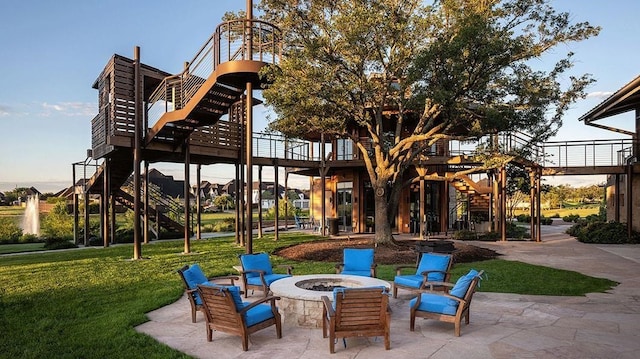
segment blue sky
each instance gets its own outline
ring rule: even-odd
[[[97,113],[97,91],[90,87],[114,52],[132,58],[134,46],[140,46],[142,62],[172,73],[180,72],[184,61],[188,61],[213,32],[226,11],[243,10],[246,2],[242,0],[157,0],[152,2],[123,0],[88,1],[84,0],[49,1],[45,0],[3,2],[0,21],[0,192],[20,186],[34,186],[43,192],[56,192],[72,183],[72,163],[85,160],[86,151],[90,146],[90,121]],[[623,86],[640,73],[636,58],[640,53],[640,43],[634,40],[640,30],[637,15],[640,11],[640,2],[633,0],[556,0],[552,3],[560,10],[569,11],[575,21],[588,21],[603,28],[600,36],[582,43],[560,46],[556,51],[559,56],[572,50],[577,58],[574,74],[591,73],[598,81],[589,88],[590,96],[574,105],[565,118],[556,140],[574,140],[617,137],[613,133],[588,127],[577,122],[577,118],[602,101],[607,95]],[[222,165],[203,166],[202,179],[223,184],[232,178],[232,172]],[[182,179],[182,166],[170,164],[152,164],[155,169]],[[553,181],[575,185],[602,180],[591,178],[562,177]],[[255,130],[265,127],[264,109],[257,108]],[[633,124],[633,115],[629,114],[621,120]],[[307,180],[296,179],[294,183],[304,187]],[[264,180],[270,180],[266,171]]]

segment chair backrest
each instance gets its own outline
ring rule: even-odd
[[[178,270],[178,272],[182,278],[183,282],[188,289],[196,289],[197,285],[207,282],[208,280],[201,268],[198,264],[194,264],[190,266],[185,266]]]
[[[450,270],[452,262],[452,256],[445,254],[427,253],[423,253],[422,255],[415,274],[421,275],[420,274],[426,271],[438,271],[447,272]],[[445,281],[445,274],[440,272],[435,272],[433,273],[429,273],[428,277],[428,281]]]
[[[237,306],[238,301],[242,303],[239,293],[239,289],[234,289],[230,286],[219,286],[199,285],[197,288],[203,302],[204,311],[207,318],[207,322],[212,324],[220,328],[227,328],[231,332],[239,330],[243,324],[242,317],[238,312],[242,307]]]
[[[359,249],[353,248],[345,248],[343,252],[344,271],[369,271],[374,263],[374,249],[370,248]]]
[[[375,329],[381,329],[386,326],[389,295],[384,287],[372,287],[368,288],[342,288],[334,290],[334,304],[336,319],[335,331],[363,331]]]
[[[244,271],[253,270],[261,270],[265,272],[265,274],[273,274],[272,265],[270,259],[267,253],[256,253],[254,254],[241,254],[240,257],[241,264]],[[256,273],[247,273],[246,276],[251,277],[260,276]]]

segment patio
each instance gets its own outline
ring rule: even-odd
[[[548,234],[544,244],[525,242],[477,243],[504,254],[503,258],[571,270],[598,277],[605,277],[622,283],[610,293],[592,293],[584,297],[525,296],[521,295],[477,292],[474,297],[471,310],[471,324],[462,326],[462,336],[454,337],[452,324],[420,319],[416,322],[416,332],[410,332],[408,302],[412,298],[409,292],[401,291],[397,299],[389,300],[393,311],[391,319],[391,352],[385,352],[382,338],[366,338],[348,339],[346,348],[339,341],[334,358],[350,358],[389,354],[399,358],[587,358],[635,358],[640,350],[640,342],[637,338],[640,328],[640,280],[634,275],[640,271],[640,247],[631,245],[588,245],[580,243],[564,234]],[[196,358],[319,358],[329,356],[328,339],[323,339],[321,329],[309,329],[283,324],[283,339],[276,339],[275,330],[265,329],[250,336],[249,351],[243,353],[239,338],[215,331],[212,343],[206,342],[203,313],[198,313],[198,323],[191,323],[187,298],[183,297],[177,302],[149,313],[149,321],[135,328],[174,348]],[[251,298],[259,298],[255,293]]]

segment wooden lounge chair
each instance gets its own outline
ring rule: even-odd
[[[247,297],[249,289],[257,289],[263,291],[264,296],[268,296],[270,284],[279,279],[290,277],[292,274],[293,266],[284,265],[278,266],[286,268],[287,274],[278,274],[273,272],[273,267],[267,253],[256,253],[254,254],[240,254],[241,270],[241,276],[245,291],[245,298]]]
[[[336,274],[354,275],[370,277],[376,278],[376,268],[377,266],[374,261],[374,248],[345,248],[343,252],[343,263],[336,264]]]
[[[414,291],[424,290],[428,288],[428,282],[448,282],[453,260],[452,255],[432,253],[423,253],[417,266],[402,266],[396,267],[396,275],[393,284],[393,297],[397,299],[397,294],[398,288]],[[402,269],[411,268],[415,269],[415,274],[402,274]],[[448,287],[444,286],[430,286],[434,290],[447,291]]]
[[[198,285],[197,290],[202,299],[206,322],[207,340],[211,343],[213,330],[219,331],[239,336],[241,338],[243,351],[248,351],[248,335],[265,328],[275,325],[278,340],[282,337],[281,317],[275,304],[279,297],[268,297],[262,298],[252,303],[242,302],[240,288],[236,286],[222,286]]]
[[[410,301],[410,330],[414,332],[415,322],[415,318],[419,317],[447,322],[454,323],[454,332],[456,336],[460,336],[461,320],[465,318],[465,324],[469,324],[470,308],[473,295],[480,280],[482,279],[483,271],[472,270],[460,278],[455,285],[450,283],[437,283],[440,285],[445,285],[451,288],[448,293],[422,293]]]
[[[372,288],[342,288],[334,290],[334,300],[333,304],[327,296],[321,296],[324,305],[323,318],[323,338],[329,337],[329,345],[330,353],[335,353],[335,338],[383,336],[386,350],[390,350],[390,312],[388,306],[388,294],[385,288],[379,287]]]
[[[206,277],[200,266],[197,264],[190,265],[192,266],[186,265],[178,270],[177,271],[181,278],[185,288],[185,292],[190,303],[191,308],[192,322],[196,323],[196,311],[203,311],[201,299],[197,291],[197,285],[206,283],[227,284],[234,285],[234,281],[239,280],[239,276]]]

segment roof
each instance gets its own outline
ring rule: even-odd
[[[585,124],[633,136],[635,133],[625,130],[597,124],[592,122],[634,110],[640,105],[640,76],[638,76],[618,90],[598,105],[582,116],[577,120],[586,122]]]

